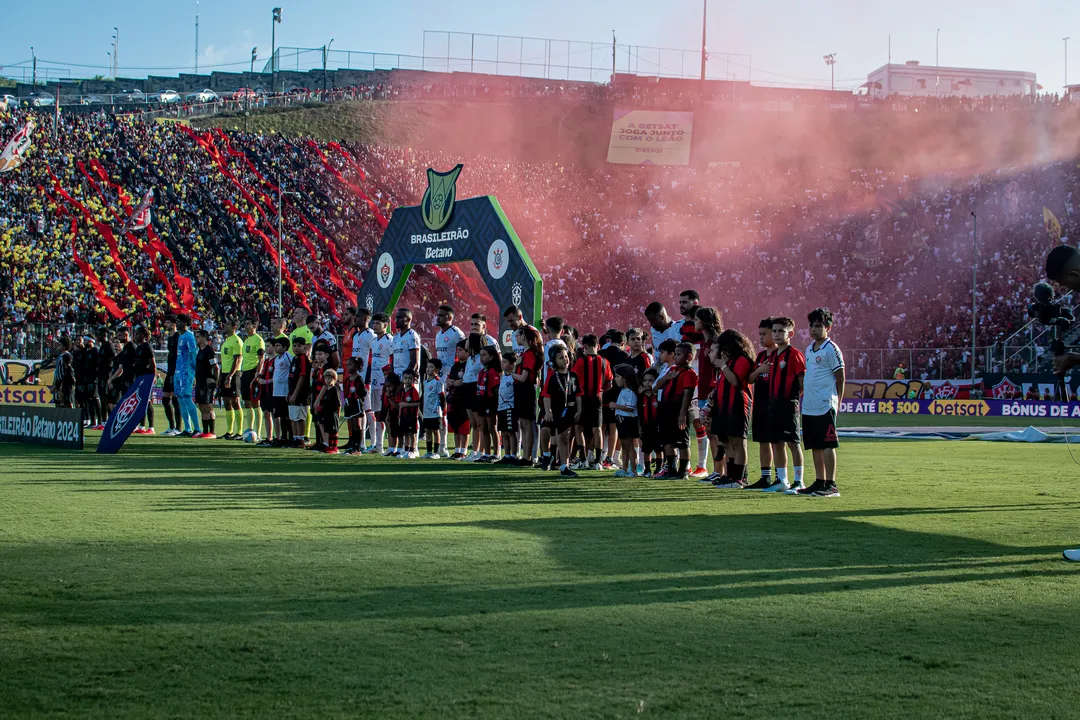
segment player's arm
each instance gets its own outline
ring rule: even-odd
[[[843,399],[844,395],[846,375],[845,367],[841,366],[834,371],[834,376],[838,398]]]
[[[680,430],[685,429],[687,425],[688,410],[692,401],[692,397],[694,389],[690,387],[684,390],[678,418],[678,422]]]
[[[415,373],[419,374],[419,362],[420,352],[418,348],[409,349],[409,368]]]
[[[767,359],[749,374],[749,382],[754,382],[759,376],[768,372],[771,368],[771,360]]]
[[[732,385],[737,386],[741,386],[738,376],[731,369],[726,360],[721,360],[719,365],[717,366],[723,375],[726,381]]]
[[[656,389],[660,388],[669,383],[677,374],[673,372],[668,372],[663,375],[657,378],[653,383],[653,388]]]
[[[232,387],[232,382],[241,365],[241,355],[234,356],[232,363],[232,367],[229,371],[225,381],[226,387]]]

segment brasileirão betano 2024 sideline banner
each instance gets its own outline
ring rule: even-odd
[[[691,139],[694,113],[690,112],[673,112],[615,109],[607,159],[610,164],[688,165],[690,159]]]

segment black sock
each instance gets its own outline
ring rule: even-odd
[[[725,474],[729,479],[734,480],[742,475],[737,476],[735,473],[735,464],[732,458],[727,458],[725,466]]]
[[[174,395],[171,399],[170,405],[171,404],[173,411],[173,416],[175,420],[175,428],[178,429],[182,427],[182,422],[183,416],[182,416],[180,403],[178,398]]]
[[[772,478],[772,470],[771,466],[763,466],[761,469],[761,473],[762,477],[770,479]]]
[[[204,417],[202,419],[202,431],[204,434],[209,433],[209,419]]]
[[[163,402],[163,406],[168,423],[169,429],[175,429],[175,423],[172,406],[171,402],[167,399]]]
[[[686,474],[689,464],[689,456],[685,454],[680,457],[678,464],[677,474],[681,476],[682,475]]]
[[[215,419],[212,415],[206,422],[209,429],[208,431],[211,435],[215,433]]]
[[[674,454],[670,455],[664,455],[664,468],[674,473],[675,467],[675,455]]]
[[[735,480],[744,479],[745,466],[733,462],[732,467],[733,473],[731,477],[733,481]]]
[[[427,439],[426,442],[426,449],[429,454],[433,452],[433,443],[432,439]]]

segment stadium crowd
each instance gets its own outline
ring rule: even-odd
[[[911,177],[887,170],[754,167],[680,168],[609,166],[599,169],[486,157],[460,157],[412,148],[316,143],[306,139],[185,128],[98,113],[61,116],[55,133],[49,124],[37,130],[29,159],[17,171],[0,174],[0,317],[7,346],[40,324],[94,325],[126,316],[146,322],[160,346],[162,317],[182,311],[220,323],[226,317],[253,316],[266,328],[277,305],[277,249],[280,244],[286,306],[298,300],[336,329],[342,307],[356,304],[356,294],[394,206],[418,204],[426,186],[425,168],[465,163],[457,196],[492,194],[498,198],[545,280],[545,304],[575,326],[592,327],[596,308],[604,308],[605,325],[631,327],[648,303],[686,286],[700,287],[705,301],[722,308],[729,326],[746,328],[776,309],[832,306],[844,344],[854,348],[921,349],[911,372],[933,376],[965,375],[971,324],[971,212],[979,212],[979,346],[998,343],[1026,321],[1022,313],[1047,244],[1042,207],[1053,206],[1069,230],[1079,172],[1072,161],[986,176]],[[439,303],[491,310],[490,301],[471,291],[473,271],[420,268],[402,301],[417,310],[417,329],[430,332]],[[125,232],[140,200],[150,188],[155,192],[149,228]],[[27,117],[26,111],[0,112],[0,138],[9,138]],[[275,221],[280,184],[284,233],[279,240]],[[88,270],[101,280],[97,297]],[[116,302],[110,314],[101,297]]]

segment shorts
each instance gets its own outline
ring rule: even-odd
[[[289,408],[287,398],[283,396],[275,396],[270,399],[273,416],[280,421],[289,421]]]
[[[308,413],[309,409],[307,405],[290,405],[288,407],[288,411],[289,419],[293,422],[305,422],[308,417]]]
[[[660,439],[665,446],[670,445],[685,450],[689,448],[690,436],[693,425],[688,416],[685,428],[679,429],[679,416],[681,405],[677,403],[666,403],[661,405],[659,411]]]
[[[612,403],[616,402],[621,391],[617,386],[603,393],[602,398],[601,419],[602,417],[602,427],[606,429],[609,425],[617,423],[617,417],[614,410],[608,406]]]
[[[536,421],[537,416],[537,400],[536,389],[534,385],[530,383],[514,383],[513,406],[511,413],[514,420]]]
[[[107,378],[105,379],[99,379],[96,384],[97,384],[97,390],[98,396],[104,400],[107,400],[109,397],[109,388]]]
[[[412,411],[404,414],[398,413],[398,419],[397,423],[399,427],[399,434],[410,434],[414,435],[418,433],[419,427],[419,414],[414,407]]]
[[[324,412],[317,415],[318,424],[323,430],[324,434],[329,435],[337,435],[340,428],[339,418],[337,412],[329,413]]]
[[[163,383],[163,394],[171,394],[175,393],[175,377],[172,373],[165,376]]]
[[[772,442],[772,434],[770,431],[768,403],[763,400],[754,404],[751,419],[751,433],[753,441],[760,444],[768,444]]]
[[[433,418],[422,418],[422,430],[429,431],[437,432],[441,430],[443,425],[443,418],[439,417]]]
[[[641,426],[641,444],[642,452],[646,454],[654,452],[663,453],[663,445],[658,426]]]
[[[561,434],[567,431],[572,431],[575,425],[575,407],[572,405],[565,408],[554,407],[552,417],[548,417],[546,413],[543,422],[543,427],[547,427],[556,435]]]
[[[485,398],[481,396],[477,396],[474,409],[477,416],[482,417],[495,417],[497,414],[497,408],[498,402],[497,398]]]
[[[476,393],[477,383],[464,383],[460,386],[458,397],[463,406],[470,412],[475,411]]]
[[[839,444],[835,424],[835,410],[830,410],[826,415],[802,415],[804,447],[809,450],[837,448]]]
[[[446,418],[448,431],[457,434],[468,435],[471,430],[471,424],[467,413],[463,411],[456,411],[448,413]]]
[[[641,435],[639,422],[637,417],[616,416],[616,425],[619,440],[625,440],[638,439]]]
[[[362,411],[366,413],[368,412],[372,412],[372,397],[373,393],[367,387],[368,392],[366,392],[362,404]],[[380,391],[380,402],[381,400],[381,389]]]
[[[252,389],[252,383],[255,379],[257,371],[253,370],[241,371],[240,376],[240,393],[243,401],[250,403],[259,401],[253,396]]]
[[[196,404],[203,405],[212,405],[214,401],[214,391],[208,387],[204,386],[197,386],[194,392],[194,396]]]
[[[729,412],[725,412],[715,407],[709,418],[709,434],[719,438],[721,442],[732,439],[744,439],[748,436],[749,424],[749,419],[746,414],[741,408]]]
[[[506,409],[497,411],[497,430],[502,433],[514,433],[516,429],[512,409]]]
[[[366,410],[378,413],[383,410],[382,403],[382,394],[384,382],[372,382],[369,389],[368,398],[366,404]]]
[[[583,429],[588,430],[599,428],[602,419],[601,406],[601,401],[599,397],[581,397],[582,411],[581,417],[576,424]]]
[[[355,398],[346,398],[344,401],[344,417],[350,420],[360,416],[363,412],[360,401]]]
[[[72,407],[73,394],[71,388],[58,388],[54,393],[53,398],[55,407],[68,408]]]
[[[772,442],[779,443],[800,443],[800,418],[797,401],[791,400],[778,400],[771,403],[767,411],[767,429],[766,433]]]
[[[237,385],[240,380],[240,375],[235,375],[232,379],[232,383],[230,387],[226,387],[225,380],[226,379],[222,378],[218,385],[217,396],[219,398],[233,398],[239,396]],[[227,375],[223,376],[227,379]]]

